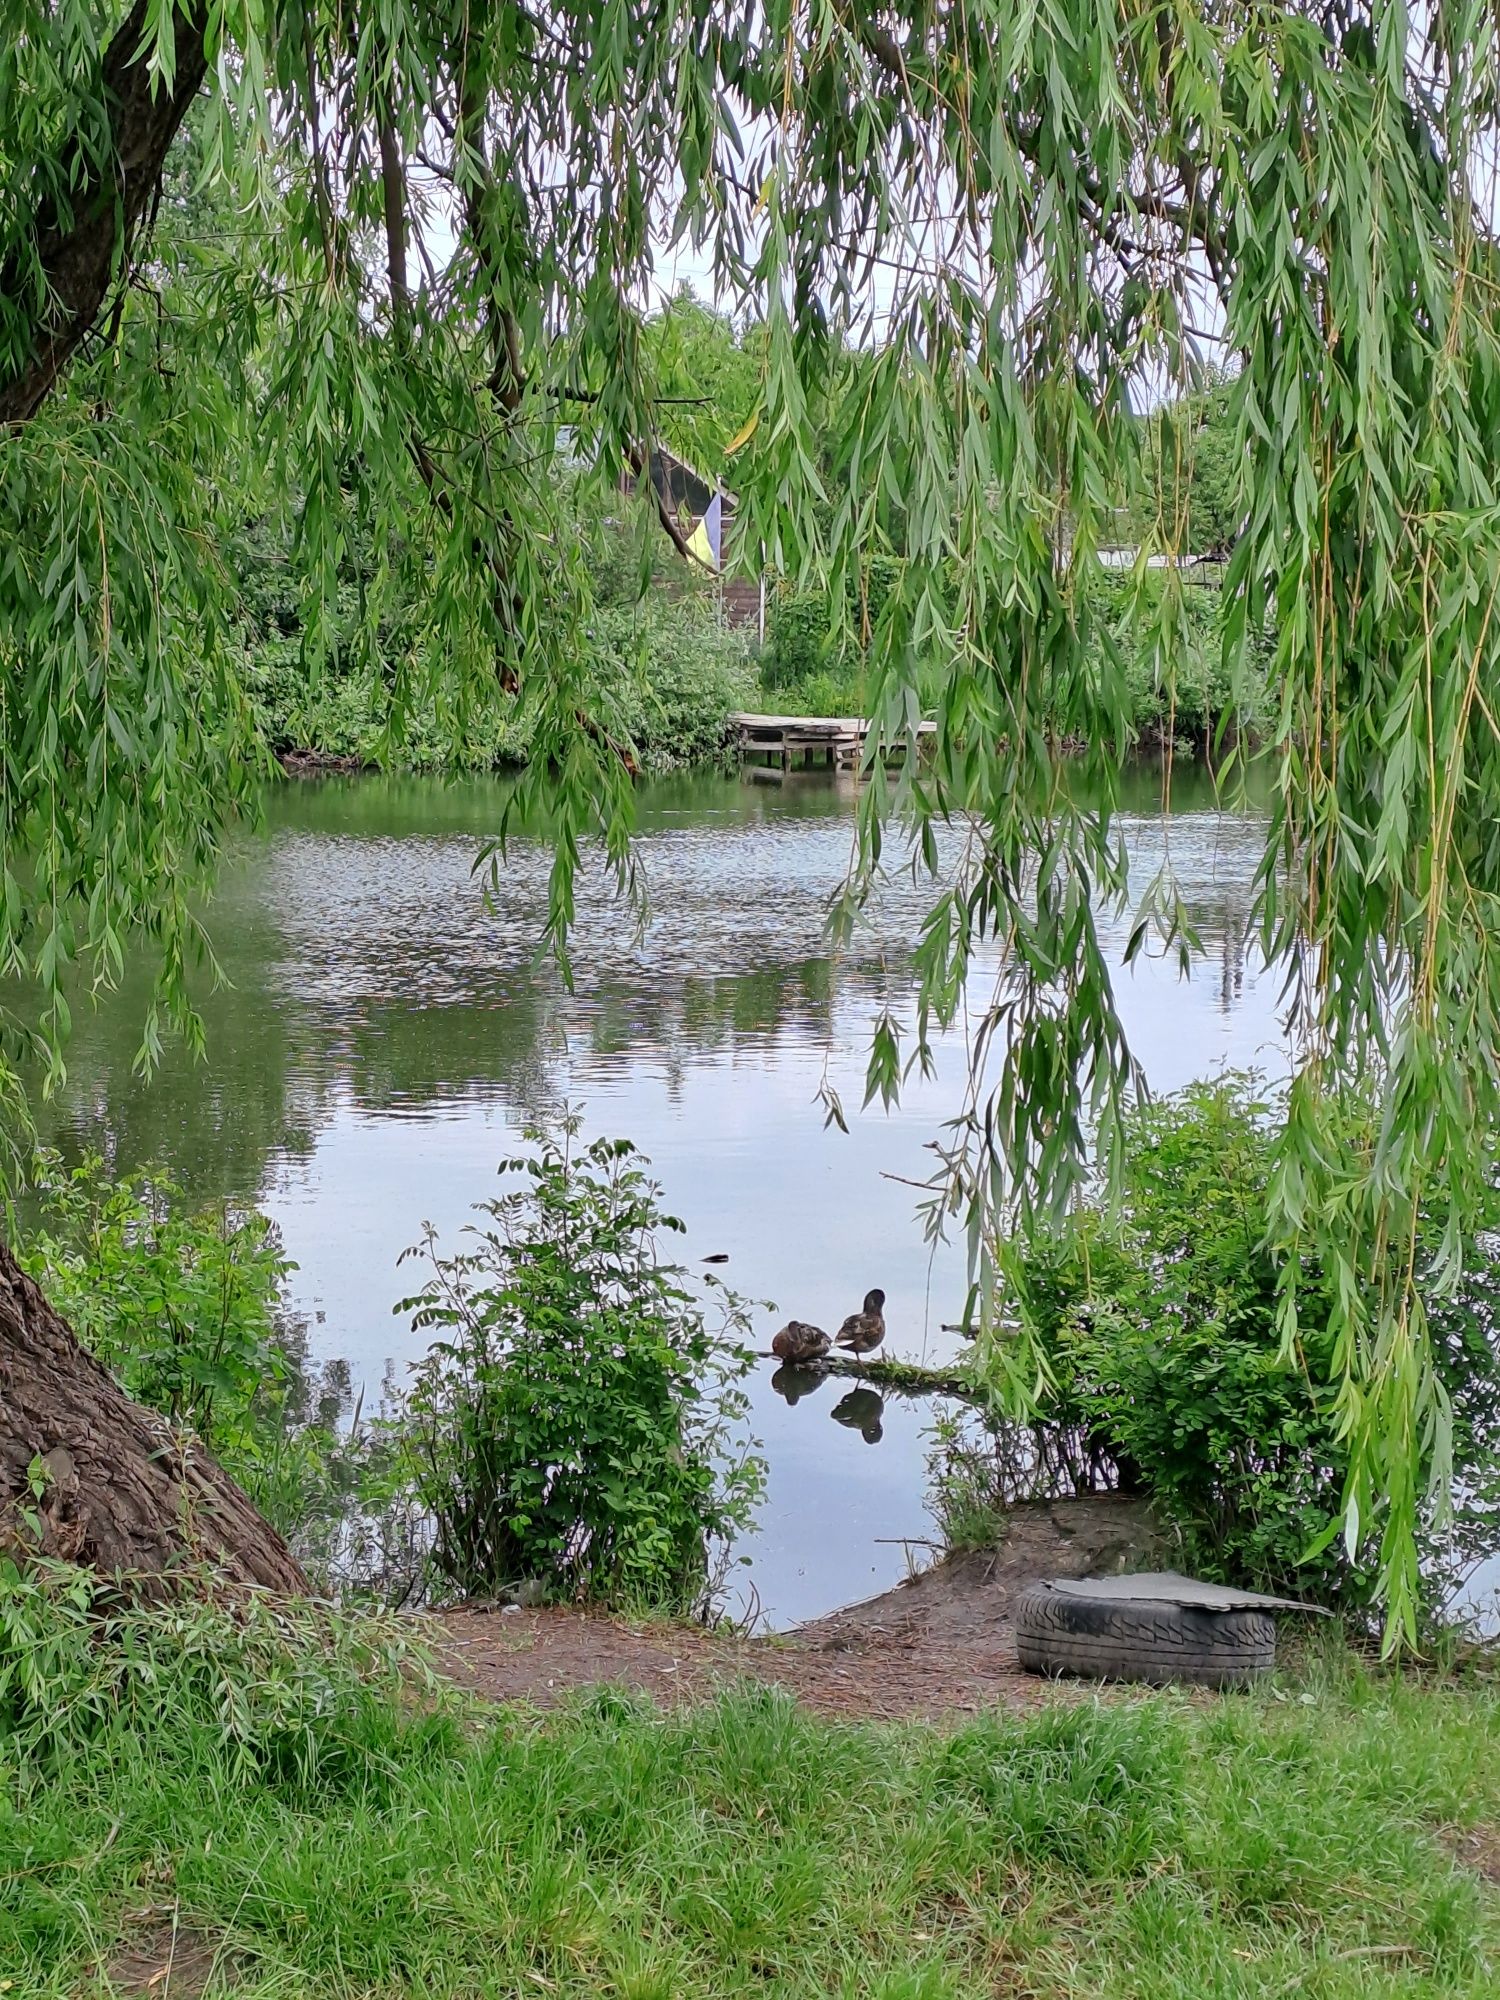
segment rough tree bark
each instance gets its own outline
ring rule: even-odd
[[[286,1593],[306,1592],[309,1582],[284,1542],[222,1469],[176,1436],[163,1421],[130,1400],[79,1343],[67,1324],[0,1241],[0,1551],[17,1559],[38,1555],[79,1563],[111,1575],[158,1576],[191,1563],[210,1563],[227,1580]]]
[[[209,0],[191,0],[175,21],[175,69],[170,90],[152,77],[142,50],[149,10],[147,0],[137,0],[104,52],[98,86],[110,140],[99,165],[77,141],[61,162],[60,183],[73,189],[69,198],[44,200],[31,226],[32,246],[46,294],[36,299],[28,351],[9,371],[0,369],[0,429],[29,421],[49,395],[72,356],[95,327],[113,287],[124,279],[136,234],[159,188],[164,160],[205,77]],[[35,269],[18,254],[0,273],[0,295],[16,300],[34,292]]]

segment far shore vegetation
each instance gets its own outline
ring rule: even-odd
[[[868,712],[868,647],[904,562],[900,543],[864,558],[849,576],[847,620],[835,618],[828,592],[765,572],[763,613],[726,616],[721,580],[671,546],[629,493],[601,502],[563,455],[555,474],[593,575],[594,615],[584,638],[613,692],[618,724],[647,774],[724,761],[728,717],[739,710],[853,717]],[[1217,591],[1233,538],[1232,423],[1223,387],[1173,400],[1140,422],[1148,441],[1138,501],[1120,508],[1112,524],[1117,544],[1099,564],[1078,611],[1098,673],[1110,648],[1126,657],[1125,739],[1130,748],[1180,747],[1187,753],[1260,734],[1270,720],[1272,646],[1253,652],[1251,674],[1239,677],[1226,666],[1218,629]],[[526,704],[497,687],[475,702],[457,736],[443,719],[403,712],[397,696],[401,652],[412,617],[395,606],[372,634],[364,623],[375,560],[373,545],[350,542],[317,640],[331,649],[318,674],[307,673],[308,634],[294,547],[296,514],[294,506],[246,518],[235,549],[247,689],[263,742],[278,753],[401,769],[504,769],[528,762],[535,728]],[[659,362],[664,395],[681,395],[694,420],[677,434],[686,452],[700,451],[702,475],[732,491],[736,463],[721,450],[750,415],[759,389],[754,335],[684,291],[644,325],[643,333]],[[1182,594],[1185,641],[1168,662],[1135,637],[1144,603],[1161,601],[1162,577],[1130,562],[1145,541],[1164,463],[1184,468],[1186,546],[1205,559]],[[729,530],[725,539],[726,574],[763,583],[758,553]],[[831,461],[832,438],[819,436],[818,451]]]

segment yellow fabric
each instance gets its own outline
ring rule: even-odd
[[[689,551],[709,568],[716,568],[714,553],[708,535],[705,521],[700,519],[688,541]]]

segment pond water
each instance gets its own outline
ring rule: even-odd
[[[399,1373],[420,1340],[391,1310],[412,1283],[395,1261],[430,1219],[452,1243],[525,1123],[567,1098],[581,1109],[587,1133],[631,1137],[653,1160],[668,1207],[686,1222],[685,1260],[728,1255],[721,1274],[743,1294],[776,1303],[756,1320],[765,1337],[789,1315],[834,1327],[877,1284],[887,1292],[888,1353],[932,1364],[950,1356],[965,1286],[962,1249],[925,1244],[911,1185],[931,1171],[927,1144],[960,1101],[966,1061],[957,1032],[940,1048],[936,1077],[909,1087],[898,1110],[858,1112],[870,1026],[883,1008],[910,1014],[909,952],[927,896],[907,880],[891,885],[854,948],[835,960],[823,934],[824,907],[849,861],[855,784],[845,776],[795,773],[779,784],[715,776],[659,784],[641,795],[640,844],[652,901],[645,935],[600,886],[581,895],[572,995],[536,953],[548,856],[540,847],[515,849],[489,906],[472,871],[478,842],[498,824],[501,783],[335,778],[277,787],[262,832],[239,843],[208,914],[229,988],[206,994],[207,1063],[172,1053],[148,1085],[133,1074],[146,989],[129,983],[94,1013],[78,1010],[66,1092],[49,1111],[53,1137],[97,1144],[121,1167],[158,1160],[199,1196],[259,1203],[281,1226],[314,1359],[342,1358],[372,1403],[390,1362]],[[892,1585],[933,1528],[926,1504],[927,1407],[889,1397],[877,1412],[834,1380],[790,1408],[764,1368],[754,1381],[755,1424],[770,1463],[769,1488],[756,1531],[746,1541],[748,1603],[781,1628]],[[1153,1087],[1165,1091],[1223,1066],[1283,1064],[1275,988],[1239,950],[1262,828],[1215,810],[1206,779],[1177,769],[1165,818],[1154,769],[1134,776],[1128,834],[1134,880],[1147,882],[1170,839],[1172,860],[1208,955],[1187,983],[1171,962],[1144,961],[1120,975],[1122,1014]],[[816,1095],[825,1080],[841,1093],[851,1130],[825,1129]],[[1122,953],[1127,919],[1109,937]]]

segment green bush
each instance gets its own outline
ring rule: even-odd
[[[1099,568],[1090,576],[1077,611],[1087,639],[1087,671],[1101,674],[1107,654],[1123,658],[1126,687],[1125,729],[1151,742],[1165,734],[1201,745],[1212,740],[1226,719],[1255,736],[1269,721],[1271,648],[1268,640],[1255,644],[1243,685],[1226,669],[1218,631],[1219,591],[1196,583],[1180,583],[1158,571],[1124,574]],[[771,597],[761,676],[767,700],[793,713],[864,713],[865,649],[833,642],[827,593],[783,588]],[[899,576],[899,564],[891,558],[872,558],[867,566],[862,604],[851,589],[849,615],[855,631],[874,630]]]
[[[832,642],[830,600],[824,590],[783,587],[770,594],[767,639],[760,675],[767,688],[803,696],[789,704],[794,713],[862,712],[862,645],[839,646]],[[900,566],[894,558],[877,555],[867,558],[861,577],[849,579],[848,616],[855,636],[872,631],[899,576]],[[836,692],[840,698],[837,706],[815,706],[813,683],[823,682],[823,701]],[[850,697],[857,689],[858,699],[851,705]]]
[[[696,598],[653,597],[634,607],[619,606],[596,613],[593,629],[603,660],[603,674],[618,690],[624,726],[643,769],[658,773],[723,756],[730,715],[751,705],[755,682],[743,636],[724,625],[713,606]]]
[[[270,750],[315,749],[336,756],[367,756],[378,739],[384,718],[384,694],[362,630],[359,580],[363,565],[352,559],[345,563],[326,613],[334,655],[317,676],[310,675],[305,655],[304,602],[292,548],[293,529],[288,518],[273,515],[245,521],[229,557],[239,588],[239,620],[245,647],[244,686],[258,730]]]
[[[288,1369],[277,1322],[277,1307],[290,1266],[266,1217],[226,1205],[193,1209],[167,1173],[148,1169],[112,1180],[95,1154],[68,1170],[54,1152],[40,1155],[31,1176],[40,1218],[20,1244],[19,1258],[88,1348],[109,1368],[129,1394],[177,1425],[191,1428],[210,1450],[230,1464],[249,1450],[265,1397],[286,1381]]]
[[[805,680],[795,685],[763,685],[762,705],[767,712],[812,716],[861,716],[865,714],[866,683],[863,659],[846,656],[840,663],[818,669]]]
[[[785,705],[793,711],[815,716],[861,716],[865,713],[866,685],[863,662],[824,669],[815,673],[794,692],[793,699]]]
[[[399,1307],[436,1336],[416,1375],[403,1415],[416,1486],[435,1524],[434,1567],[447,1586],[485,1596],[524,1579],[569,1598],[687,1612],[705,1609],[715,1582],[714,1559],[748,1518],[760,1486],[761,1462],[735,1440],[747,1403],[737,1385],[752,1361],[741,1341],[748,1324],[743,1303],[721,1291],[725,1325],[713,1331],[677,1267],[657,1260],[657,1235],[682,1225],[662,1213],[642,1157],[625,1140],[578,1144],[578,1120],[568,1116],[555,1134],[531,1133],[538,1154],[501,1163],[522,1185],[483,1207],[474,1249],[444,1258],[430,1228],[420,1248],[433,1266],[429,1283]]]
[[[1091,654],[1100,659],[1106,646],[1117,647],[1125,659],[1130,724],[1137,737],[1153,738],[1166,733],[1200,745],[1209,742],[1227,719],[1255,735],[1269,722],[1269,641],[1255,644],[1243,686],[1226,668],[1218,628],[1219,590],[1196,583],[1180,584],[1149,570],[1144,577],[1103,572],[1089,586],[1087,613],[1095,623]]]
[[[332,622],[337,649],[315,679],[307,672],[302,606],[291,588],[286,547],[273,523],[249,524],[236,553],[246,645],[245,686],[261,737],[272,750],[307,749],[414,769],[443,768],[482,770],[529,760],[533,729],[525,692],[516,700],[496,688],[461,717],[439,716],[420,703],[412,712],[395,713],[394,665],[403,643],[399,629],[364,627],[360,564],[353,556],[339,582]],[[631,743],[642,768],[654,774],[723,755],[729,714],[750,704],[755,684],[743,636],[726,628],[707,594],[672,590],[673,572],[652,573],[656,545],[609,524],[596,524],[585,533],[598,608],[591,627],[602,714]]]
[[[532,1576],[567,1594],[696,1610],[707,1601],[730,1534],[747,1518],[759,1485],[760,1461],[730,1442],[746,1403],[735,1385],[748,1366],[741,1303],[724,1293],[724,1329],[712,1332],[673,1268],[656,1263],[656,1232],[681,1226],[661,1215],[637,1155],[623,1141],[572,1154],[570,1125],[562,1143],[524,1166],[528,1187],[491,1205],[479,1255],[434,1261],[434,1281],[413,1301],[419,1324],[449,1329],[420,1366],[414,1391],[377,1422],[340,1422],[348,1385],[314,1380],[282,1302],[288,1265],[264,1216],[227,1207],[195,1209],[166,1174],[148,1170],[112,1180],[94,1156],[66,1171],[55,1155],[42,1156],[33,1178],[39,1218],[18,1244],[20,1259],[128,1393],[200,1439],[289,1540],[321,1587],[405,1601],[423,1584],[433,1539],[438,1577],[468,1591]]]
[[[829,601],[825,591],[782,589],[772,595],[767,622],[767,649],[762,664],[762,677],[767,687],[795,689],[837,660],[831,643]]]
[[[1335,1361],[1316,1269],[1303,1276],[1300,1348],[1290,1363],[1279,1352],[1276,1265],[1267,1244],[1274,1109],[1249,1077],[1228,1077],[1139,1109],[1129,1135],[1122,1211],[1088,1208],[1066,1233],[1012,1246],[1015,1303],[1056,1386],[1042,1414],[1079,1445],[1074,1458],[1105,1452],[1125,1482],[1143,1488],[1163,1522],[1180,1534],[1188,1562],[1207,1576],[1275,1589],[1303,1588],[1358,1603],[1370,1585],[1377,1522],[1366,1521],[1353,1551],[1325,1533],[1341,1509],[1346,1457],[1331,1387]],[[1500,1311],[1500,1271],[1471,1243],[1466,1282],[1458,1299],[1430,1305],[1442,1384],[1454,1408],[1455,1459],[1466,1511],[1456,1539],[1433,1535],[1434,1563],[1490,1532],[1500,1429],[1500,1379],[1492,1334]],[[1367,1111],[1353,1103],[1347,1110],[1347,1144],[1355,1151],[1373,1146]]]
[[[1180,521],[1183,546],[1197,556],[1227,553],[1237,539],[1244,510],[1245,449],[1237,435],[1232,409],[1233,385],[1227,381],[1168,403],[1144,420],[1137,480],[1141,489],[1129,511],[1135,533],[1149,533],[1159,519],[1175,531]]]
[[[403,1596],[419,1560],[391,1438],[382,1426],[340,1422],[349,1391],[335,1370],[315,1376],[306,1363],[303,1332],[286,1311],[285,1284],[292,1269],[266,1216],[227,1205],[194,1206],[167,1173],[148,1168],[114,1179],[93,1154],[69,1170],[55,1153],[42,1152],[31,1169],[34,1222],[17,1236],[17,1256],[87,1347],[135,1399],[199,1438],[292,1546],[318,1582]]]

